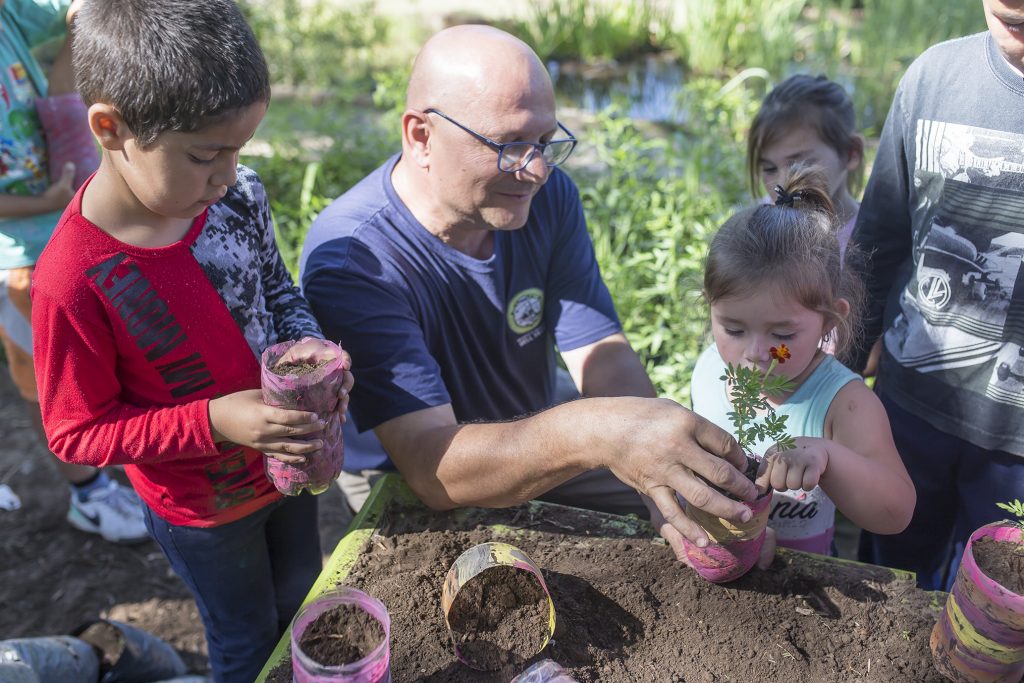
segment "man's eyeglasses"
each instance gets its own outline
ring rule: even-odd
[[[500,171],[508,173],[514,173],[526,168],[539,152],[548,167],[558,166],[569,158],[578,141],[573,135],[561,122],[557,122],[558,127],[569,137],[541,143],[521,142],[500,143],[476,132],[432,107],[423,112],[435,114],[455,125],[498,152],[497,164]]]

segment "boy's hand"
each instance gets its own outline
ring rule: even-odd
[[[282,363],[296,363],[306,361],[314,363],[318,360],[318,354],[322,349],[321,340],[313,337],[304,337],[288,349],[277,362]],[[350,371],[352,361],[349,353],[342,348],[342,365],[344,369],[343,381],[338,393],[339,404],[337,410],[342,424],[346,423],[349,401],[349,394],[354,384],[354,377]]]
[[[795,448],[779,452],[773,446],[766,454],[755,482],[760,490],[772,489],[780,491],[799,489],[810,491],[817,485],[829,462],[829,455],[824,439],[808,437],[797,437]]]
[[[75,191],[73,185],[76,168],[74,162],[67,162],[62,169],[59,179],[47,188],[40,197],[45,202],[46,208],[45,212],[58,211],[63,211],[74,197]]]
[[[218,443],[228,441],[253,448],[285,463],[296,464],[304,462],[305,456],[323,448],[322,438],[305,441],[301,437],[322,432],[326,424],[315,413],[271,407],[264,404],[260,390],[246,390],[211,400],[209,404],[209,420],[214,439]]]

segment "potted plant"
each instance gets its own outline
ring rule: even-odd
[[[790,354],[786,345],[771,348],[772,361],[766,370],[762,371],[755,367],[740,367],[727,364],[725,374],[721,378],[727,384],[733,409],[728,415],[733,427],[734,436],[747,457],[746,476],[752,481],[756,478],[762,458],[752,451],[757,443],[773,443],[778,452],[795,447],[794,439],[785,432],[786,416],[777,414],[767,397],[784,393],[792,389],[791,379],[773,373],[778,364],[784,363]],[[689,508],[689,516],[704,529],[712,542],[702,548],[684,539],[684,547],[691,566],[705,579],[718,583],[735,580],[747,573],[757,561],[765,538],[773,490],[767,489],[754,502],[743,502],[752,512],[751,520],[743,524],[715,516],[693,507]]]
[[[1016,500],[1009,503],[996,503],[1000,508],[1015,516],[1017,521],[1006,520],[988,524],[975,531],[969,538],[944,610],[932,630],[930,644],[936,668],[950,680],[977,683],[1017,683],[1024,678],[1024,502]]]

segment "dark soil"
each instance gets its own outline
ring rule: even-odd
[[[983,537],[972,543],[972,549],[975,561],[982,572],[1005,588],[1018,595],[1024,595],[1024,543],[1019,543],[999,541],[989,537]]]
[[[270,370],[275,374],[281,376],[291,375],[296,376],[302,376],[311,373],[329,362],[329,358],[314,363],[310,361],[294,361],[279,363]]]
[[[372,615],[355,605],[343,604],[324,612],[309,624],[299,640],[300,649],[313,660],[325,666],[339,666],[356,662],[370,654],[383,640],[384,632],[380,623]]]
[[[69,499],[68,487],[58,474],[53,458],[37,441],[25,411],[4,367],[0,367],[0,484],[8,484],[23,504],[17,511],[0,510],[0,630],[0,640],[66,634],[84,623],[100,617],[126,622],[161,637],[176,649],[192,673],[207,673],[206,643],[200,617],[187,589],[170,568],[158,546],[151,541],[134,546],[116,545],[75,529],[65,521]],[[352,519],[336,486],[320,497],[320,522],[322,547],[329,555]],[[126,483],[122,470],[109,468],[110,475]]]
[[[471,579],[458,590],[447,619],[461,655],[476,668],[493,671],[509,667],[514,671],[521,670],[526,662],[542,650],[549,633],[549,613],[547,597],[535,575],[525,570],[508,566],[496,566],[485,570]]]
[[[553,641],[535,659],[548,657],[563,665],[580,683],[654,681],[697,683],[731,681],[769,681],[923,683],[943,681],[933,667],[927,639],[946,595],[928,593],[880,568],[838,564],[798,553],[781,553],[769,571],[755,571],[726,586],[710,584],[676,561],[664,543],[602,531],[593,517],[562,507],[535,514],[524,508],[502,510],[433,514],[411,510],[392,512],[379,534],[373,537],[346,582],[384,600],[392,618],[391,667],[394,682],[418,681],[482,683],[506,681],[517,672],[484,673],[472,670],[457,660],[446,632],[440,605],[441,586],[449,566],[460,553],[478,543],[497,539],[525,550],[542,569],[556,608],[556,629]],[[291,663],[285,660],[271,680],[286,681]]]

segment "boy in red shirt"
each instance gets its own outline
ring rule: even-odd
[[[159,2],[86,2],[76,18],[74,62],[80,91],[89,109],[89,125],[103,149],[100,169],[73,199],[38,262],[33,289],[34,348],[43,419],[51,449],[61,458],[88,465],[122,464],[144,503],[147,527],[194,596],[204,623],[214,681],[251,683],[321,569],[315,497],[282,498],[264,474],[263,454],[293,463],[318,450],[326,416],[268,407],[261,401],[259,355],[267,346],[283,340],[322,335],[309,307],[295,287],[277,249],[267,197],[255,173],[237,164],[240,148],[252,137],[269,104],[269,76],[261,50],[233,0],[170,0]],[[351,376],[341,393],[340,410],[344,415]]]

